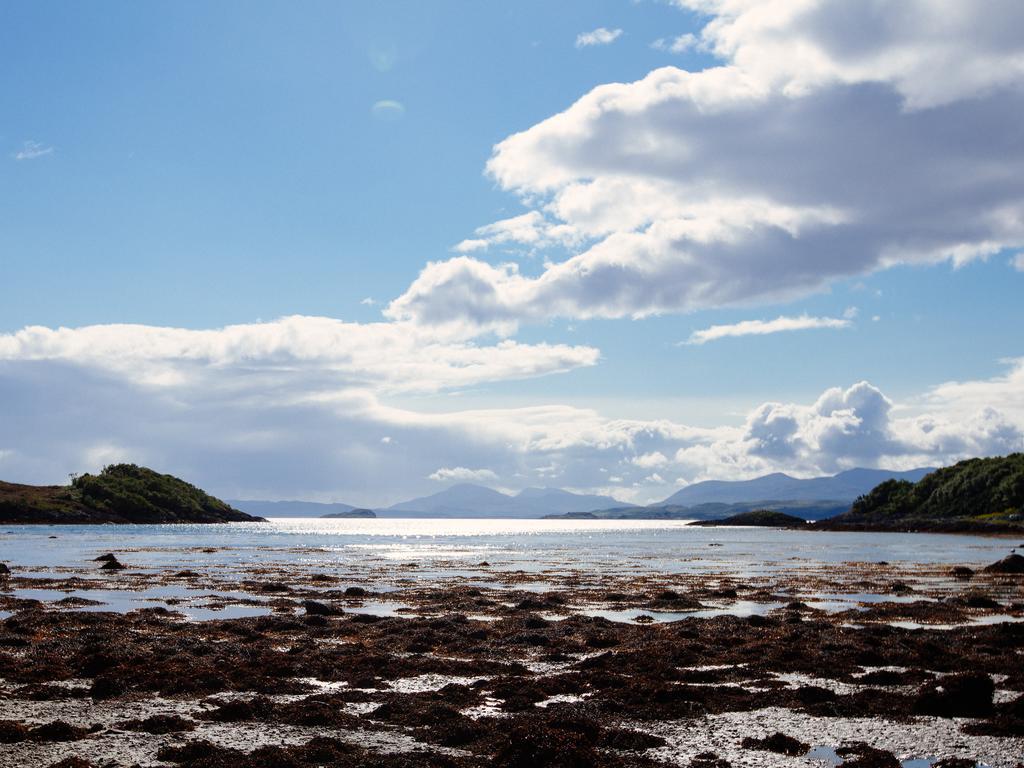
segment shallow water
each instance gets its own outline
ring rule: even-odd
[[[478,577],[481,561],[534,573],[571,567],[620,572],[691,573],[705,571],[729,571],[739,578],[768,574],[797,567],[820,566],[844,562],[874,562],[985,565],[1006,555],[1016,541],[967,535],[787,531],[774,529],[689,527],[681,521],[345,519],[275,519],[265,524],[96,526],[27,526],[0,528],[0,559],[22,567],[48,568],[72,566],[90,574],[96,570],[91,558],[111,550],[125,553],[122,559],[131,569],[209,567],[231,568],[288,563],[308,568],[341,569],[371,565],[387,568],[416,564],[406,576],[417,580],[444,570],[444,575]]]

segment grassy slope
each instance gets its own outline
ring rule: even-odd
[[[98,475],[85,474],[76,478],[70,486],[30,486],[0,482],[0,523],[205,523],[257,520],[183,480],[130,464],[108,466]]]
[[[1024,530],[1024,453],[1015,453],[1010,456],[968,460],[934,471],[915,483],[896,480],[886,481],[855,502],[849,512],[823,522],[820,527],[829,527],[946,530],[1011,531]]]

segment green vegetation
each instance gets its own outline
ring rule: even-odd
[[[698,521],[691,524],[698,526],[745,526],[768,527],[804,527],[808,524],[805,519],[775,510],[759,509],[734,515],[721,519]]]
[[[85,474],[72,477],[71,486],[32,486],[0,483],[0,521],[22,523],[207,523],[260,520],[235,509],[198,488],[175,477],[132,464],[119,464],[106,467],[98,474]]]
[[[1010,456],[968,460],[932,472],[915,483],[899,480],[886,481],[855,501],[849,513],[825,521],[825,525],[919,528],[938,530],[1018,530],[1024,527],[1024,453],[1015,453]]]

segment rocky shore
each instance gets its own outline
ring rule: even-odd
[[[398,565],[405,586],[378,592],[372,579],[357,583],[307,568],[250,567],[231,576],[212,571],[133,571],[131,551],[96,562],[96,578],[25,572],[15,564],[0,579],[0,766],[254,768],[258,766],[687,766],[694,768],[821,765],[900,766],[903,756],[924,757],[939,766],[1017,767],[1024,752],[1024,577],[1008,569],[899,569],[884,563],[847,564],[831,572],[745,580],[669,575],[594,580],[586,574],[492,573],[493,587],[459,580],[416,579],[416,563]],[[173,605],[117,613],[98,605],[114,590],[175,589],[222,600],[222,607],[260,605],[266,615],[207,621],[190,620]],[[871,596],[837,606],[798,597],[839,590]],[[18,596],[42,588],[76,596],[45,601]]]

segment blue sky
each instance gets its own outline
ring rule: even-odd
[[[758,18],[758,4],[704,4],[607,0],[601,2],[153,3],[7,2],[0,12],[0,265],[0,478],[43,482],[126,458],[193,477],[217,492],[242,497],[341,499],[372,505],[439,488],[437,474],[509,488],[551,484],[648,501],[699,478],[748,476],[775,469],[808,476],[860,465],[904,467],[1024,447],[1023,152],[1011,126],[1023,98],[1012,3],[980,19],[957,1],[921,5],[916,24],[887,2],[853,12],[832,0]],[[736,336],[735,324],[778,318],[834,326]],[[706,344],[687,343],[696,332],[716,326],[734,327]],[[506,221],[524,214],[535,218],[512,234]]]
[[[358,303],[369,295],[385,300],[400,293],[427,259],[439,259],[475,228],[519,207],[482,174],[493,143],[554,113],[597,84],[618,78],[634,79],[676,57],[648,48],[662,23],[686,27],[685,15],[658,4],[640,10],[622,2],[533,2],[512,4],[450,2],[308,3],[299,11],[288,3],[103,3],[89,7],[44,2],[7,4],[3,11],[2,136],[7,156],[34,140],[55,151],[36,163],[7,164],[3,189],[3,252],[13,254],[18,288],[47,277],[52,291],[17,290],[0,310],[6,330],[32,323],[76,325],[99,322],[166,323],[198,328],[301,312],[367,320],[379,313]],[[573,45],[578,31],[628,20],[637,26],[613,46],[578,51]],[[372,105],[392,99],[406,107],[401,120],[375,119]]]

